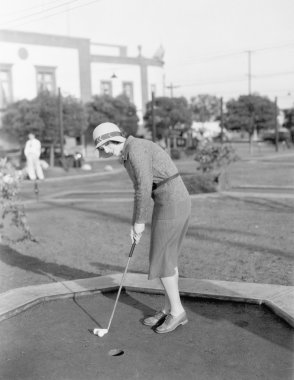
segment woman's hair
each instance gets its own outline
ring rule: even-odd
[[[109,142],[110,142],[117,145],[123,143],[119,141],[109,140]]]

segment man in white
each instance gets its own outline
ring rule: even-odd
[[[27,170],[30,180],[34,180],[38,179],[43,180],[44,176],[42,168],[40,163],[41,145],[40,141],[39,140],[35,138],[34,134],[30,133],[28,136],[28,140],[26,143],[25,147],[24,152],[27,162]]]

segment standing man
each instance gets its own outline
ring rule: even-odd
[[[39,140],[35,138],[34,134],[30,133],[28,136],[28,140],[26,143],[25,147],[24,152],[27,162],[27,172],[30,179],[30,180],[34,180],[38,179],[43,180],[44,176],[42,168],[40,162],[41,148],[41,144]]]

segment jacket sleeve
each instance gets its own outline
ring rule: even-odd
[[[135,146],[129,153],[129,163],[132,174],[131,176],[133,183],[135,192],[134,199],[133,219],[132,220],[133,224],[136,223],[146,223],[151,197],[153,179],[152,164],[152,156],[150,152],[145,148]]]

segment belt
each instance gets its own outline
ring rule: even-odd
[[[163,185],[164,184],[177,177],[181,174],[179,173],[177,173],[173,175],[172,176],[167,178],[156,184],[157,183],[153,183],[152,187],[152,191],[156,190],[158,187]]]

